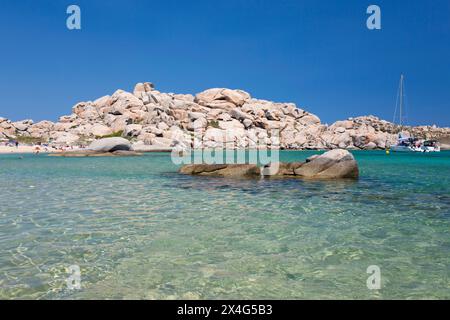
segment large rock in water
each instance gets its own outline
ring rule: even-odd
[[[89,145],[87,149],[92,151],[101,152],[112,152],[120,150],[123,151],[128,151],[132,150],[131,143],[126,139],[118,137],[112,137],[110,138],[106,138],[97,140],[93,142]]]
[[[305,178],[324,179],[347,178],[358,178],[359,174],[359,171],[357,163],[352,154],[346,150],[339,149],[335,149],[318,156],[311,158],[294,170],[294,175]]]
[[[206,164],[193,164],[184,166],[180,169],[180,173],[185,174],[197,175],[212,176],[235,177],[243,177],[260,176],[261,172],[260,168],[255,165],[247,164],[214,164],[210,165]]]
[[[283,163],[277,163],[261,168],[253,164],[196,164],[186,165],[181,168],[179,172],[183,174],[211,176],[234,177],[257,177],[262,176],[285,177],[294,177],[310,179],[357,179],[359,175],[359,171],[357,163],[352,154],[346,150],[336,149],[325,153],[308,158],[307,162]]]

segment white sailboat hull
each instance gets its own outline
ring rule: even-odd
[[[422,147],[423,151],[423,152],[429,153],[427,152],[440,152],[441,150],[439,146],[435,147],[427,147],[426,146]]]
[[[425,152],[422,149],[410,146],[401,146],[397,145],[395,146],[391,146],[390,150],[394,152]]]
[[[394,152],[423,152],[427,153],[432,152],[440,152],[440,147],[423,147],[403,146],[397,145],[395,146],[391,146],[390,150]]]

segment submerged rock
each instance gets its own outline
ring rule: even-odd
[[[327,152],[321,155],[310,157],[305,162],[285,163],[275,163],[261,168],[253,164],[193,164],[184,166],[178,171],[182,174],[209,176],[236,177],[257,177],[261,176],[282,177],[296,177],[310,179],[341,179],[346,178],[353,179],[357,179],[359,175],[359,171],[357,163],[352,154],[346,150],[336,149]]]

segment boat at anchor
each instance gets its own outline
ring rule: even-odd
[[[394,152],[422,152],[426,153],[431,152],[440,152],[440,147],[438,142],[434,140],[425,140],[412,137],[406,136],[402,133],[400,133],[396,144],[390,147],[390,150]],[[404,76],[402,73],[400,80],[398,95],[396,105],[393,122],[395,123],[397,112],[397,105],[399,105],[399,125],[401,129],[403,127],[404,117],[404,102],[405,98],[404,89]]]

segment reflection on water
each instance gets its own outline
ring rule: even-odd
[[[0,156],[0,298],[80,299],[91,298],[185,299],[220,298],[450,298],[450,154],[445,152],[438,155],[386,155],[380,152],[356,152],[362,174],[360,181],[307,181],[296,179],[234,179],[178,175],[169,154],[152,154],[139,158],[104,158],[68,159],[26,155],[21,159],[14,155]],[[366,286],[366,270],[369,265],[380,265],[382,276],[382,291],[369,291]],[[82,290],[68,291],[65,280],[69,275],[65,269],[72,265],[80,265]],[[300,161],[313,152],[281,152],[282,161]]]

